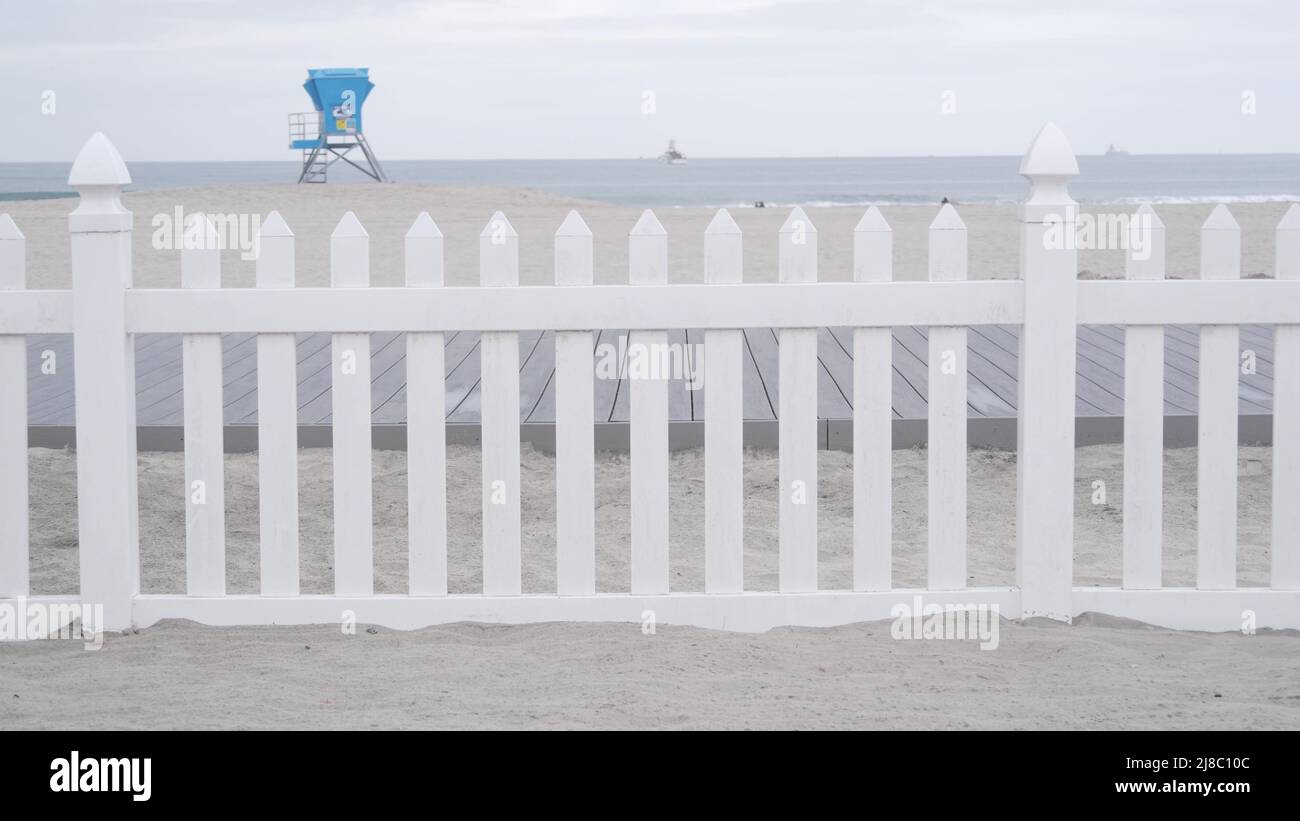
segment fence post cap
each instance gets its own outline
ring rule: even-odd
[[[959,213],[950,203],[946,203],[941,208],[929,227],[930,231],[945,230],[957,230],[966,231],[966,226]]]
[[[406,235],[407,238],[442,238],[442,233],[427,211],[422,211],[417,217],[408,231]]]
[[[480,233],[480,237],[489,237],[493,235],[496,227],[499,226],[503,228],[503,236],[508,237],[517,238],[518,234],[502,211],[498,210],[493,213],[488,222]]]
[[[120,154],[110,140],[101,132],[95,132],[83,146],[74,162],[69,175],[68,184],[73,187],[100,185],[123,186],[131,182],[130,174]]]
[[[344,215],[332,233],[330,238],[354,238],[363,237],[368,238],[368,234],[359,220],[352,211],[348,211]]]
[[[25,238],[8,213],[0,213],[0,241],[7,240],[21,240]]]
[[[1019,174],[1026,177],[1045,176],[1076,176],[1079,172],[1076,157],[1064,133],[1054,123],[1048,122],[1037,134],[1025,154],[1019,168]]]
[[[645,209],[630,232],[630,236],[666,236],[666,231],[651,209]]]
[[[592,237],[592,232],[588,226],[576,210],[570,210],[556,232],[555,237]]]
[[[713,235],[738,235],[743,233],[734,219],[725,208],[720,208],[715,214],[706,229],[705,233]]]
[[[277,210],[272,210],[261,223],[259,229],[259,236],[263,238],[278,237],[294,237],[293,233],[281,215]]]
[[[1280,231],[1300,231],[1300,203],[1292,203],[1280,222],[1276,228]]]
[[[892,232],[892,228],[887,221],[878,207],[873,205],[868,208],[856,225],[854,231],[856,233],[881,232]]]
[[[1239,225],[1229,210],[1224,204],[1220,203],[1213,210],[1202,226],[1201,231],[1239,231]]]
[[[779,230],[779,233],[785,234],[797,232],[801,230],[807,233],[816,233],[815,226],[800,206],[795,206]]]

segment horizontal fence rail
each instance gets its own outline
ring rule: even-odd
[[[179,289],[133,289],[129,252],[133,220],[119,200],[130,175],[111,143],[99,133],[84,148],[69,177],[82,199],[71,216],[73,288],[64,292],[25,289],[25,239],[7,215],[0,222],[0,604],[21,601],[102,606],[89,632],[183,617],[215,625],[331,623],[350,610],[360,620],[405,629],[446,622],[642,621],[649,611],[657,621],[733,630],[762,630],[781,625],[827,626],[896,616],[897,606],[996,607],[1003,617],[1062,620],[1091,610],[1183,629],[1239,630],[1247,614],[1256,627],[1300,628],[1300,320],[1300,207],[1292,207],[1277,229],[1277,277],[1240,281],[1240,228],[1221,205],[1201,230],[1202,279],[1166,281],[1164,227],[1148,205],[1137,210],[1150,226],[1150,255],[1129,254],[1125,281],[1077,281],[1077,250],[1050,242],[1054,232],[1075,230],[1075,205],[1065,185],[1079,170],[1065,137],[1050,124],[1037,136],[1020,166],[1032,189],[1019,214],[1022,253],[1018,280],[970,280],[966,226],[954,206],[944,204],[930,226],[927,282],[894,282],[892,231],[878,208],[869,208],[853,234],[853,282],[818,282],[818,229],[798,207],[777,232],[778,283],[744,283],[743,232],[723,209],[704,233],[703,285],[668,285],[668,233],[648,210],[629,232],[627,285],[594,285],[593,233],[574,211],[555,232],[553,287],[519,287],[519,237],[504,213],[493,214],[479,237],[480,286],[445,287],[442,232],[422,213],[405,236],[405,288],[370,288],[370,237],[350,211],[330,236],[330,288],[296,288],[294,233],[276,212],[261,225],[255,289],[221,288],[220,253],[208,244],[182,250]],[[621,593],[597,593],[593,387],[595,331],[630,331],[629,347],[665,348],[676,328],[702,329],[709,376],[704,435],[704,591],[676,591],[670,575],[669,390],[665,373],[636,374],[635,355],[627,357],[632,522],[627,584]],[[68,332],[74,336],[80,597],[29,597],[25,335]],[[1119,587],[1084,588],[1073,585],[1076,331],[1087,324],[1124,325],[1124,468],[1123,577]],[[967,327],[1018,325],[1016,571],[1012,586],[968,587]],[[134,334],[183,334],[186,593],[140,595]],[[1238,324],[1276,325],[1271,587],[1240,588],[1237,581]],[[1163,327],[1199,324],[1197,587],[1179,590],[1162,586]],[[927,578],[925,589],[895,589],[892,578],[891,328],[927,327]],[[376,332],[405,332],[409,593],[375,596],[370,347]],[[221,333],[256,333],[260,594],[226,593]],[[853,532],[851,589],[825,590],[818,579],[818,327],[852,329]],[[333,470],[333,593],[301,595],[294,333],[328,332]],[[481,442],[482,591],[449,596],[445,366],[446,334],[479,331]],[[522,594],[520,335],[554,330],[556,515],[555,590]],[[779,443],[777,591],[745,589],[743,356],[745,327],[775,328]],[[203,236],[215,228],[197,215],[188,228]]]

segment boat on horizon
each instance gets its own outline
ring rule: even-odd
[[[685,155],[680,152],[676,147],[675,140],[670,139],[668,146],[664,153],[659,158],[660,161],[668,165],[685,165],[688,161]]]
[[[1113,144],[1109,144],[1105,152],[1104,156],[1112,157],[1113,156],[1127,156],[1130,154],[1127,150],[1119,148]]]

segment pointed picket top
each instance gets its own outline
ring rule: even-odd
[[[1293,203],[1276,228],[1275,259],[1275,277],[1279,279],[1300,280],[1300,203]]]
[[[666,231],[652,210],[645,209],[630,232],[630,236],[666,236]]]
[[[1019,174],[1026,177],[1041,176],[1076,176],[1079,172],[1077,161],[1073,150],[1063,132],[1054,123],[1048,122],[1038,133],[1025,153],[1019,168]]]
[[[486,225],[479,235],[482,238],[494,237],[499,238],[517,238],[518,234],[502,211],[499,210],[494,212]]]
[[[1151,204],[1145,202],[1136,211],[1134,215],[1140,218],[1147,218],[1151,230],[1164,230],[1165,226],[1163,222]]]
[[[132,182],[127,167],[120,154],[110,140],[101,132],[95,132],[83,146],[72,166],[68,180],[68,186],[77,187],[96,185],[123,186]]]
[[[1239,225],[1225,204],[1219,203],[1213,210],[1202,226],[1201,231],[1240,231]]]
[[[720,208],[715,214],[705,231],[706,235],[739,235],[743,233],[740,228],[726,208]]]
[[[592,237],[592,232],[580,215],[576,210],[570,210],[554,235],[557,237]]]
[[[1144,203],[1138,208],[1129,224],[1127,248],[1125,250],[1125,275],[1127,279],[1144,280],[1159,280],[1164,278],[1166,273],[1166,252],[1165,227],[1163,222],[1150,204]]]
[[[293,233],[281,215],[277,210],[272,210],[262,221],[259,228],[259,237],[263,238],[280,237],[294,237]]]
[[[1300,203],[1292,203],[1284,216],[1278,225],[1276,230],[1281,231],[1300,231]]]
[[[404,261],[405,285],[412,287],[438,287],[444,284],[443,235],[429,214],[421,211],[404,237]]]
[[[593,281],[594,264],[593,237],[592,232],[576,210],[570,210],[556,232],[554,244],[554,261],[555,281],[557,285],[591,285]]]
[[[792,210],[778,232],[784,234],[800,233],[815,234],[816,230],[815,226],[800,206],[796,206]]]
[[[7,240],[23,240],[25,237],[14,222],[8,213],[0,213],[0,241]]]
[[[878,207],[870,206],[855,227],[853,243],[854,249],[853,263],[854,269],[854,281],[864,282],[875,281],[889,281],[892,277],[892,229]]]
[[[407,238],[442,238],[442,233],[427,211],[422,211],[417,217],[408,231],[406,235]]]
[[[878,207],[873,205],[869,207],[855,227],[854,232],[857,233],[880,232],[893,232],[891,227]]]
[[[182,288],[219,288],[221,284],[220,275],[220,246],[216,227],[206,213],[194,212],[185,217],[185,221],[181,259],[181,272]]]
[[[705,232],[704,243],[704,268],[705,282],[712,284],[731,284],[740,283],[743,278],[743,233],[726,208],[717,210]]]
[[[1236,279],[1240,278],[1241,254],[1241,235],[1239,226],[1225,205],[1219,204],[1214,209],[1201,228],[1201,261],[1200,270],[1202,279]]]
[[[348,211],[343,216],[332,233],[330,238],[368,238],[368,234],[359,220],[352,211]]]
[[[260,224],[256,240],[256,286],[262,288],[293,288],[295,283],[295,241],[293,233],[281,215],[277,210],[272,210]]]
[[[949,203],[944,203],[929,227],[929,231],[959,230],[965,232],[966,226],[955,207]]]

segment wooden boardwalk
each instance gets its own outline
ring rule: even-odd
[[[998,419],[1016,416],[1018,327],[980,326],[969,329],[968,417]],[[1123,413],[1123,329],[1115,326],[1082,326],[1078,334],[1076,412],[1079,417],[1118,417]],[[140,426],[183,426],[180,336],[142,334],[136,341],[137,415]],[[71,336],[42,334],[28,338],[29,425],[69,426],[75,423]],[[927,328],[894,328],[892,404],[896,420],[927,418]],[[553,332],[520,332],[520,419],[529,423],[553,423],[555,410]],[[372,421],[377,425],[402,425],[406,422],[405,345],[403,333],[372,334]],[[778,406],[778,336],[770,327],[745,329],[744,415],[747,420],[775,420]],[[852,418],[852,329],[823,328],[819,330],[819,416],[830,421]],[[473,424],[479,422],[479,334],[464,332],[445,336],[447,422]],[[300,334],[297,341],[299,422],[303,425],[329,425],[331,418],[329,334]],[[250,425],[257,421],[255,335],[226,333],[223,337],[225,424]],[[1186,326],[1166,327],[1165,408],[1166,416],[1193,416],[1197,413],[1198,328]],[[1244,416],[1272,413],[1272,327],[1256,325],[1241,328],[1241,348],[1255,353],[1256,373],[1240,375],[1239,410]],[[617,423],[629,420],[627,379],[597,379],[595,385],[596,421]],[[691,391],[683,379],[673,379],[669,387],[671,421],[703,421],[708,381],[706,367],[701,389]],[[702,331],[670,331],[670,343],[702,345]],[[609,330],[596,333],[597,345],[617,346],[625,331]]]

